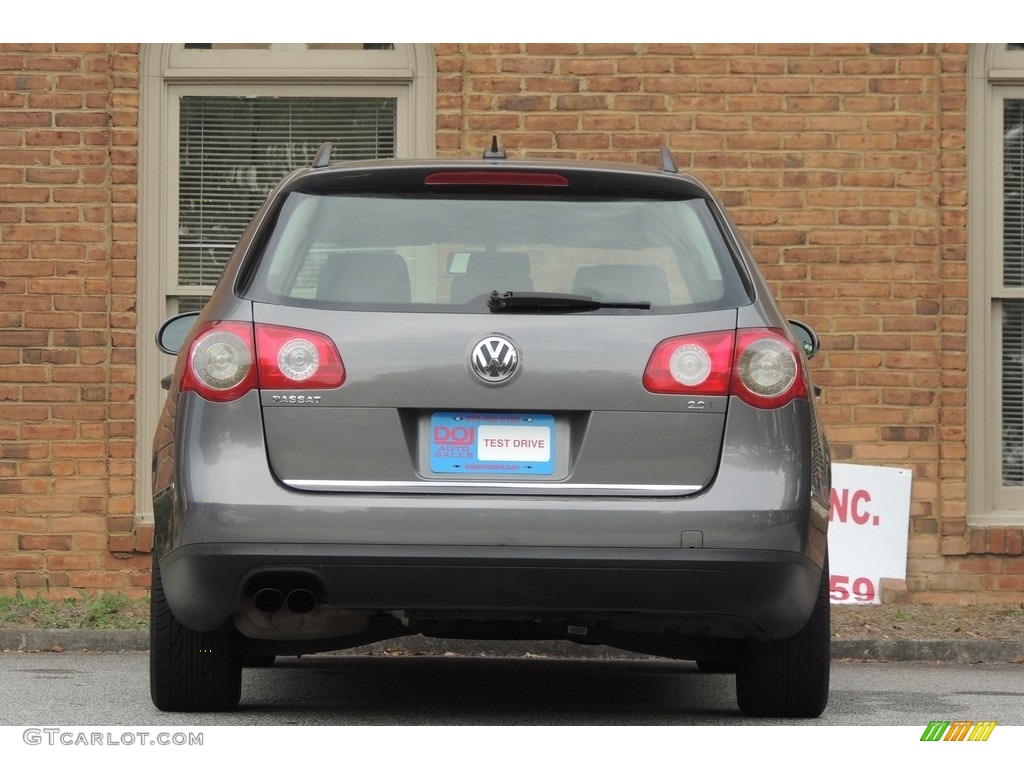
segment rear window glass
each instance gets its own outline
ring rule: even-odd
[[[576,294],[604,301],[651,303],[653,310],[678,311],[736,306],[750,302],[746,289],[706,201],[699,199],[667,200],[560,196],[552,198],[331,195],[303,193],[289,195],[243,294],[255,300],[294,305],[413,311],[487,312],[486,300],[491,291]]]

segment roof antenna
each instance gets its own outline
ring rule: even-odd
[[[323,168],[328,166],[330,162],[332,148],[332,144],[329,142],[324,142],[319,148],[315,154],[310,167],[317,168]]]
[[[673,173],[678,173],[678,169],[671,153],[668,147],[662,147],[661,152],[662,170]]]
[[[507,154],[505,150],[498,145],[498,139],[496,135],[493,135],[490,148],[484,151],[483,155],[483,159],[507,159]]]

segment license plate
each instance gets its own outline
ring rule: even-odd
[[[548,414],[439,412],[432,415],[430,426],[430,468],[432,472],[458,474],[551,475],[555,470],[554,417]]]

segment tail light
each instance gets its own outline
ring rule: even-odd
[[[808,390],[800,354],[786,336],[778,329],[755,328],[675,337],[659,343],[652,354],[644,373],[643,382],[646,389],[655,393],[699,396],[734,395],[750,405],[765,409],[777,408],[795,399],[808,397]]]
[[[655,393],[711,396],[729,394],[735,332],[729,331],[671,338],[658,344],[647,365],[643,378],[644,387]]]
[[[801,356],[794,345],[778,329],[740,329],[738,333],[737,352],[733,373],[734,386],[733,393],[752,406],[766,409],[777,408],[795,399],[808,399],[807,383]]]
[[[218,402],[233,401],[253,389],[335,389],[344,382],[345,372],[338,350],[331,339],[321,334],[299,329],[232,321],[213,321],[200,330],[189,347],[181,389],[196,392],[206,399]]]
[[[222,403],[236,399],[257,386],[252,324],[230,321],[213,321],[200,330],[189,347],[181,389],[196,392],[206,399]]]
[[[257,324],[256,329],[256,343],[259,368],[259,388],[264,389],[330,389],[338,387],[344,382],[345,372],[339,352],[331,339],[319,333],[283,327]]]

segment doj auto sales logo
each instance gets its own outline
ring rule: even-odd
[[[477,343],[473,348],[470,355],[470,368],[481,381],[490,384],[501,384],[510,380],[518,372],[520,359],[518,351],[509,338],[493,335],[485,338]]]

